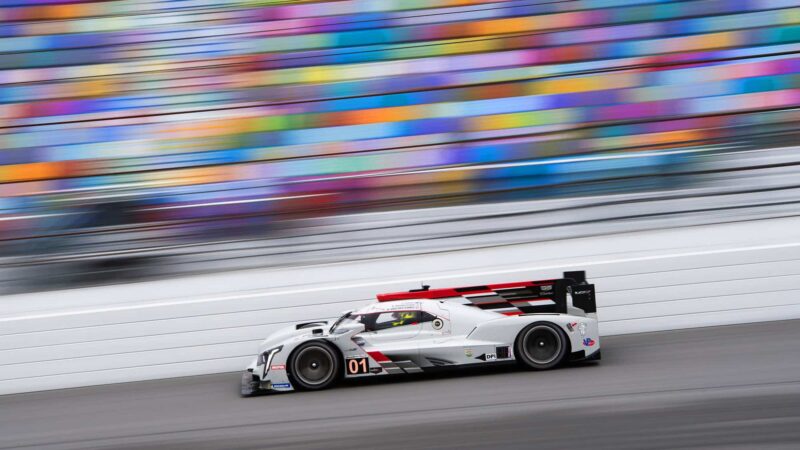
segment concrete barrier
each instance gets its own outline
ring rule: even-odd
[[[328,318],[373,300],[375,293],[415,288],[423,281],[436,287],[556,277],[564,270],[585,269],[597,286],[601,333],[606,335],[795,318],[800,318],[800,218],[786,218],[648,231],[432,254],[428,256],[386,258],[292,269],[250,270],[151,282],[4,297],[0,325],[0,394],[235,371],[242,369],[255,352],[259,341],[276,328],[302,320]]]

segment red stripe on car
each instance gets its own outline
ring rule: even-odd
[[[457,288],[452,288],[421,290],[417,290],[405,292],[378,294],[377,299],[382,302],[387,301],[421,299],[440,299],[452,297],[459,297],[471,294],[492,293],[497,289],[507,289],[522,288],[538,286],[552,285],[556,280],[540,280],[533,281],[493,284],[482,286],[477,286]]]
[[[391,362],[391,361],[387,356],[382,353],[378,351],[367,351],[368,355],[377,362]]]

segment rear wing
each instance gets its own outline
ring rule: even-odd
[[[563,278],[555,279],[441,289],[431,289],[427,286],[406,292],[380,294],[376,297],[382,302],[398,300],[425,299],[445,300],[476,307],[507,315],[533,314],[540,313],[582,314],[596,316],[595,286],[587,282],[585,271],[569,271],[563,273]]]

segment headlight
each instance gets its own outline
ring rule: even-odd
[[[268,371],[275,354],[276,354],[282,350],[283,346],[282,345],[261,353],[259,356],[258,363],[259,365],[263,366],[261,378],[263,382]]]
[[[269,365],[275,354],[276,354],[282,350],[283,346],[276,347],[261,353],[258,359],[258,365]]]

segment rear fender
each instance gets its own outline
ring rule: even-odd
[[[478,325],[468,337],[471,340],[504,342],[509,344],[512,349],[518,335],[527,325],[537,322],[549,322],[559,327],[569,339],[572,353],[583,351],[586,357],[600,349],[600,342],[597,321],[592,318],[580,316],[557,314],[532,314],[530,315],[512,316],[491,321]]]

